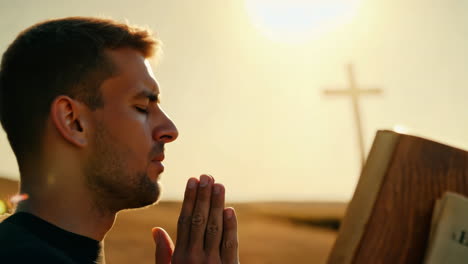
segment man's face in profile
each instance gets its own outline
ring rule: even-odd
[[[176,140],[178,133],[176,127],[158,105],[159,88],[148,62],[138,51],[128,48],[124,48],[107,52],[116,67],[116,74],[103,82],[100,88],[104,102],[104,106],[92,112],[93,119],[91,140],[85,172],[88,184],[101,208],[116,211],[123,209],[142,207],[156,202],[160,196],[159,175],[163,172],[164,168],[161,162],[164,158],[164,144]]]

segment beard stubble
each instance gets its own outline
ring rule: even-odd
[[[139,208],[153,204],[158,201],[160,194],[160,184],[151,180],[148,176],[145,168],[140,171],[132,171],[128,166],[127,159],[131,160],[134,154],[128,149],[123,149],[118,147],[116,142],[112,140],[106,128],[103,124],[98,124],[93,142],[94,151],[87,163],[85,171],[87,184],[93,196],[96,205],[100,210],[115,213],[121,210],[135,208]],[[161,147],[156,146],[159,150],[152,149],[151,153],[155,152],[162,151]],[[151,162],[149,158],[147,163]]]

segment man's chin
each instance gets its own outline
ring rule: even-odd
[[[148,179],[140,183],[139,188],[134,188],[131,192],[127,194],[127,198],[122,198],[120,202],[121,206],[120,205],[121,210],[134,209],[145,208],[153,205],[158,203],[160,199],[161,195],[161,187],[158,181],[153,182]]]
[[[133,210],[144,209],[152,206],[159,203],[160,199],[160,193],[158,192],[156,196],[154,196],[150,199],[148,198],[144,200],[139,200],[138,202],[134,201],[132,204],[129,204],[120,210]]]
[[[161,191],[160,184],[157,182],[155,185],[155,189],[154,189],[150,191],[145,195],[144,196],[146,197],[141,197],[139,206],[136,203],[135,208],[139,208],[151,206],[151,205],[156,204],[159,202],[161,195]]]

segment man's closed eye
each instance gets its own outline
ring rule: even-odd
[[[147,114],[149,113],[147,108],[136,106],[135,105],[135,109],[139,112],[142,113]]]

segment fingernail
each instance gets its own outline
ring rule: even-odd
[[[205,174],[208,176],[213,180],[213,183],[215,181],[213,176],[209,174]]]
[[[204,187],[208,185],[209,179],[209,177],[205,175],[202,175],[200,178],[200,187]]]
[[[188,184],[189,185],[187,185],[189,189],[194,189],[196,187],[197,183],[196,179],[191,178],[190,180],[189,178]]]
[[[214,188],[214,194],[219,194],[221,190],[221,187],[219,185],[215,185]]]
[[[163,243],[159,243],[161,242],[163,238],[161,232],[161,230],[156,230],[156,235],[155,242],[156,242],[158,247],[161,247]]]
[[[231,219],[233,215],[233,213],[232,209],[228,208],[229,209],[225,210],[225,215],[226,219]]]
[[[163,231],[162,230],[158,230],[157,237],[158,241],[157,242],[157,247],[159,247],[161,249],[165,249],[167,248],[167,244],[164,241],[165,237],[164,239]]]

